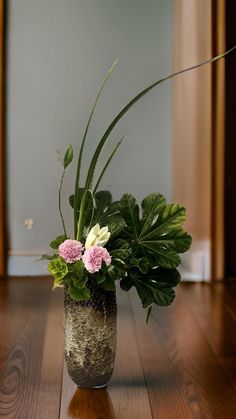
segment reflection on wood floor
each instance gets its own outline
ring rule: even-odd
[[[118,292],[118,344],[115,371],[109,386],[104,390],[77,389],[68,376],[63,360],[63,295],[61,290],[51,293],[52,281],[47,278],[14,278],[0,282],[0,416],[4,418],[55,419],[53,418],[105,419],[194,418],[215,418],[223,419],[236,418],[236,283],[196,284],[184,284],[178,289],[176,299],[173,305],[167,308],[155,308],[150,318],[149,324],[145,325],[145,315],[134,293],[129,296],[122,292]]]

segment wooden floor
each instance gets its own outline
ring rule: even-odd
[[[29,419],[79,418],[84,419],[143,419],[158,418],[175,419],[193,418],[236,419],[236,283],[208,285],[196,284],[186,284],[179,288],[176,300],[170,308],[155,308],[147,327],[143,313],[134,293],[129,297],[124,293],[118,295],[119,312],[118,321],[118,346],[116,364],[114,375],[107,390],[80,390],[72,383],[63,364],[63,298],[61,290],[51,292],[52,282],[48,279],[17,279],[0,281],[0,418]]]

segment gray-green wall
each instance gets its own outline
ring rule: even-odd
[[[172,0],[10,0],[8,14],[8,82],[7,131],[8,153],[8,195],[10,247],[12,254],[39,254],[46,251],[48,242],[62,231],[57,208],[57,194],[61,167],[57,159],[56,149],[63,152],[68,144],[72,144],[76,153],[97,90],[106,72],[117,56],[119,62],[105,90],[89,133],[89,139],[83,164],[86,168],[95,146],[110,120],[130,98],[147,85],[171,71],[172,41]],[[151,191],[159,191],[171,198],[171,84],[167,83],[156,89],[133,108],[117,127],[113,134],[105,156],[124,133],[129,132],[104,179],[102,187],[112,189],[115,198],[119,198],[125,191],[134,194],[139,200]],[[73,190],[75,164],[67,172],[64,190],[64,213],[71,230],[72,213],[66,199]],[[33,218],[33,229],[28,230],[24,224],[25,218]]]

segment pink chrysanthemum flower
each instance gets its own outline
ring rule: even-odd
[[[97,272],[101,269],[102,265],[102,261],[104,261],[108,267],[111,263],[111,257],[107,249],[100,246],[92,246],[87,249],[86,249],[82,259],[86,268],[88,272],[93,273]]]
[[[79,241],[75,240],[67,239],[59,246],[59,255],[68,263],[73,263],[82,258],[82,254],[83,246]]]

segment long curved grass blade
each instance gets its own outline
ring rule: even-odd
[[[95,109],[98,101],[105,86],[108,79],[116,65],[118,61],[118,59],[116,59],[107,73],[99,90],[93,106],[87,123],[82,141],[79,154],[77,169],[75,184],[74,205],[74,234],[76,238],[77,232],[77,224],[78,218],[77,220],[78,212],[78,194],[77,194],[79,187],[80,177],[81,165],[84,147],[87,136],[88,131]]]
[[[74,238],[77,240],[81,240],[86,222],[86,217],[87,219],[87,225],[91,225],[90,224],[93,218],[94,210],[94,198],[93,194],[91,190],[87,190],[83,195],[83,196],[80,207],[80,214],[78,224],[77,236]]]
[[[192,66],[173,73],[155,82],[143,90],[137,95],[121,110],[108,127],[100,141],[96,149],[89,167],[85,187],[85,189],[90,189],[92,182],[95,169],[99,156],[110,134],[119,121],[127,112],[132,106],[155,87],[160,84],[176,76],[197,68],[204,66],[207,64],[214,62],[224,57],[236,49],[236,45],[224,53],[219,55],[195,65]]]
[[[100,183],[103,177],[103,176],[107,169],[111,161],[117,150],[126,136],[129,134],[127,133],[126,133],[117,144],[112,152],[105,165],[99,177],[94,189],[93,193],[95,194]]]

